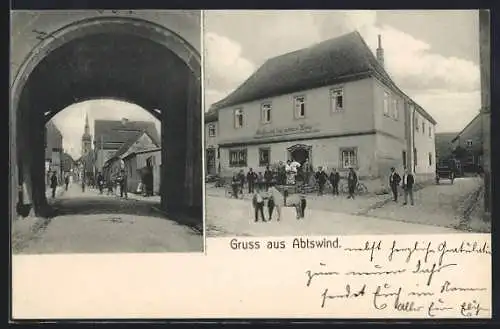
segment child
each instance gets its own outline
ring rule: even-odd
[[[255,211],[255,222],[257,222],[259,213],[260,213],[263,222],[266,222],[263,211],[264,205],[264,198],[262,195],[261,189],[257,188],[255,194],[254,192],[253,200],[253,204]]]

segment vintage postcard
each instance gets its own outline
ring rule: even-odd
[[[90,10],[82,11],[13,11],[11,43],[10,171],[12,202],[12,319],[297,319],[486,319],[492,317],[490,115],[490,59],[489,12],[476,10],[405,11],[345,10],[197,10]]]

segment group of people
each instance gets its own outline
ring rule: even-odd
[[[289,161],[285,164],[279,163],[277,170],[272,170],[268,165],[263,175],[261,171],[257,173],[251,167],[246,175],[243,169],[233,175],[231,183],[232,189],[232,196],[236,198],[243,193],[244,186],[246,181],[248,188],[248,194],[254,193],[256,187],[267,191],[271,185],[296,185],[299,181],[303,184],[310,185],[318,184],[318,194],[323,196],[325,187],[327,182],[331,183],[333,195],[339,195],[339,183],[341,179],[339,172],[334,167],[329,175],[324,171],[322,166],[318,167],[317,171],[313,172],[307,160],[303,165],[294,166],[294,162]],[[358,179],[357,175],[354,169],[350,168],[346,176],[348,187],[348,198],[354,198]]]
[[[57,187],[59,186],[59,180],[57,176],[57,172],[55,171],[53,171],[51,176],[50,177],[50,182],[51,194],[52,198],[55,198],[56,194]],[[70,177],[69,174],[66,174],[64,178],[64,183],[65,189],[67,192],[69,185],[70,181]]]
[[[409,197],[411,205],[414,205],[413,191],[413,187],[415,182],[414,177],[405,167],[403,177],[398,174],[394,167],[392,167],[391,172],[389,176],[389,185],[391,189],[393,196],[393,201],[396,202],[398,201],[399,190],[399,186],[403,188],[404,200],[403,205],[407,205]]]
[[[104,188],[107,187],[107,195],[111,195],[114,194],[115,185],[119,187],[120,193],[120,197],[128,198],[127,191],[127,176],[123,168],[114,179],[111,177],[106,180],[101,172],[98,172],[97,176],[95,181],[100,194],[104,194]],[[81,179],[81,184],[82,192],[85,192],[86,183],[86,179]]]

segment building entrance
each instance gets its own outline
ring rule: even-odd
[[[311,146],[304,145],[300,144],[298,144],[288,148],[289,158],[289,160],[298,162],[302,165],[303,165],[305,161],[309,159],[309,162],[311,162]]]

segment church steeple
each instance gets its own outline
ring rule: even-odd
[[[90,128],[88,119],[88,115],[86,112],[85,118],[85,122],[84,133],[82,136],[82,155],[84,155],[88,153],[91,149],[91,143],[92,137],[90,134]]]

